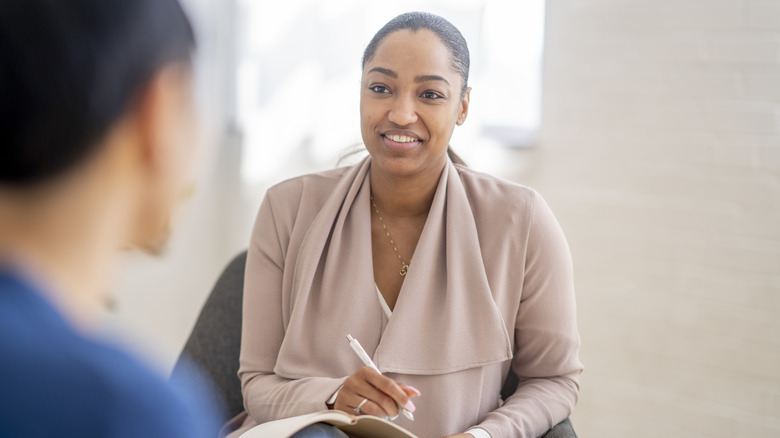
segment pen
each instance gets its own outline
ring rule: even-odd
[[[349,342],[351,349],[355,352],[358,357],[365,365],[370,367],[374,370],[381,375],[382,373],[360,344],[357,339],[353,338],[350,334],[347,334],[347,338]],[[401,406],[397,403],[398,407],[400,411],[404,416],[410,420],[414,420],[413,414]]]

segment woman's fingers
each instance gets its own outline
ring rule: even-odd
[[[364,367],[347,379],[339,392],[334,408],[353,414],[355,408],[359,406],[363,400],[367,400],[360,408],[361,413],[383,417],[394,417],[398,415],[398,406],[402,406],[411,412],[416,409],[409,397],[419,396],[420,392],[414,388],[395,381],[378,373],[370,367]]]
[[[340,392],[339,397],[333,408],[339,410],[352,414],[371,415],[379,417],[390,417],[391,415],[381,406],[368,397],[360,396],[356,394],[344,395],[343,397]],[[359,407],[359,413],[354,410]]]
[[[356,400],[355,401],[357,406],[363,399],[367,399],[383,411],[381,412],[372,412],[361,408],[362,411],[372,415],[376,415],[381,417],[388,416],[392,417],[397,415],[398,411],[396,403],[393,399],[367,382],[364,382],[355,389]]]
[[[401,382],[397,382],[404,392],[410,397],[417,397],[421,396],[421,392],[417,389],[411,386],[405,384]]]
[[[392,380],[382,376],[372,369],[368,367],[364,367],[346,380],[342,391],[346,390],[350,396],[349,401],[352,401],[356,407],[363,399],[367,399],[375,404],[383,412],[371,412],[371,409],[367,410],[361,408],[362,412],[382,417],[387,416],[394,417],[398,410],[395,400],[388,394],[376,385],[385,383],[384,380]],[[382,379],[375,379],[379,377]]]
[[[365,378],[367,382],[389,397],[399,406],[403,407],[410,412],[414,412],[416,408],[410,399],[410,395],[405,392],[400,384],[394,380],[380,374],[370,367],[364,367],[359,370],[357,374]],[[391,417],[397,415],[397,413],[390,415]]]
[[[371,415],[379,417],[388,417],[392,415],[386,411],[385,408],[376,402],[370,397],[363,396],[358,394],[352,394],[345,396],[344,402],[347,407],[345,411],[351,414],[356,414],[355,409],[360,406],[359,414],[363,415]]]

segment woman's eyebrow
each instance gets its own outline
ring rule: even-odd
[[[447,84],[448,85],[450,85],[449,81],[445,78],[441,76],[437,75],[421,75],[415,77],[415,82],[419,83],[431,81],[441,81]]]
[[[415,77],[415,82],[419,83],[431,81],[440,81],[450,85],[449,81],[445,78],[439,75],[420,75]],[[390,77],[396,79],[398,78],[398,74],[394,71],[383,67],[375,67],[368,71],[369,73],[376,72]]]
[[[373,72],[377,72],[383,74],[392,78],[398,78],[398,74],[395,72],[389,69],[381,67],[375,67],[370,70],[369,73]]]

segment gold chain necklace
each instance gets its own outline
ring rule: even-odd
[[[387,237],[395,252],[402,264],[400,271],[400,275],[404,276],[407,274],[409,266],[407,262],[403,258],[400,254],[384,222],[381,214],[374,200],[373,195],[371,195],[370,198],[373,206],[376,212],[381,225]]]

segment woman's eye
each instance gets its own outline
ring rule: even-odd
[[[444,96],[442,96],[438,93],[431,91],[425,91],[421,96],[422,98],[430,100],[435,100],[440,99]]]
[[[369,90],[373,91],[373,92],[381,94],[385,94],[389,93],[389,92],[388,88],[382,85],[374,85],[369,87]]]

